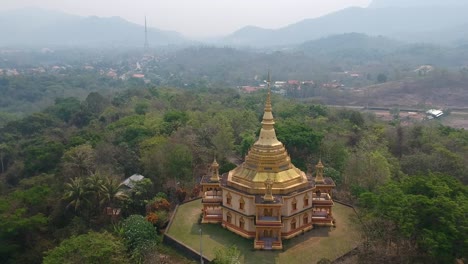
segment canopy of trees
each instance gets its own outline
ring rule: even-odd
[[[153,261],[159,257],[147,252],[164,251],[158,231],[165,226],[174,205],[198,194],[200,177],[207,173],[208,166],[216,155],[223,172],[233,167],[232,162],[240,161],[257,138],[266,93],[240,94],[231,89],[182,89],[158,87],[141,87],[119,92],[109,98],[93,92],[85,99],[65,98],[56,100],[54,105],[42,111],[11,122],[0,130],[0,261],[6,263],[40,263],[44,257],[46,264],[75,259],[73,254],[81,254],[87,260],[107,256],[109,250],[120,252],[114,257],[128,261]],[[325,173],[339,183],[334,197],[357,205],[363,225],[363,233],[373,247],[366,247],[363,255],[397,255],[406,261],[434,259],[445,261],[463,258],[466,251],[466,192],[468,156],[468,135],[466,131],[444,127],[434,122],[402,127],[397,124],[378,121],[371,115],[355,111],[330,108],[317,104],[294,101],[283,97],[273,96],[273,107],[278,138],[285,144],[296,166],[311,173],[320,156],[326,167]],[[130,188],[122,185],[124,179],[136,173],[144,175],[145,179]],[[86,240],[101,249],[93,253],[83,244]],[[114,230],[111,235],[102,230]]]

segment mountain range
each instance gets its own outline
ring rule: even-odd
[[[386,7],[378,2],[370,5],[382,8],[366,8],[352,7],[317,18],[303,20],[297,23],[278,29],[265,29],[253,26],[247,26],[224,38],[224,42],[236,45],[255,46],[274,46],[295,44],[332,35],[354,32],[372,35],[381,35],[403,41],[434,42],[448,44],[464,38],[463,33],[468,31],[464,25],[468,25],[468,5],[451,6],[447,5],[443,7],[430,5],[426,6],[411,6],[407,7],[393,6]],[[446,31],[443,38],[434,34]]]
[[[0,35],[5,37],[0,38],[0,46],[35,46],[39,45],[46,46],[85,46],[92,47],[101,46],[132,47],[138,46],[143,47],[145,40],[144,27],[127,21],[119,17],[111,17],[107,18],[92,16],[88,17],[84,17],[53,11],[34,8],[28,8],[0,13]],[[154,28],[148,28],[148,40],[151,45],[157,45],[180,44],[189,41],[180,34],[176,32],[162,30]]]
[[[445,1],[437,0],[373,0],[369,6],[369,8],[380,8],[397,7],[401,8],[418,7],[444,7],[449,6],[454,7],[467,6],[468,2],[461,0],[443,0]]]
[[[266,29],[254,26],[246,26],[231,34],[211,42],[216,45],[260,47],[279,47],[297,45],[309,41],[347,33],[360,33],[372,36],[382,36],[404,42],[427,42],[441,44],[450,44],[463,45],[468,44],[468,0],[374,0],[367,8],[351,7],[316,18],[308,19],[277,29]],[[144,47],[144,27],[127,21],[119,17],[85,17],[39,9],[21,9],[13,11],[0,12],[0,46],[48,46],[52,45],[61,46],[93,46]],[[150,46],[175,44],[191,44],[196,43],[175,32],[152,28],[148,28],[148,37]]]

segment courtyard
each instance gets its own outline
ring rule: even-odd
[[[260,264],[265,263],[315,263],[323,258],[333,260],[345,254],[354,248],[359,244],[361,239],[356,226],[351,219],[354,218],[355,214],[352,208],[336,203],[333,209],[333,213],[336,220],[336,227],[318,227],[304,234],[289,240],[283,241],[284,247],[284,251],[259,251],[253,250],[253,240],[243,238],[223,228],[218,224],[198,224],[198,219],[200,215],[202,207],[201,200],[197,200],[180,205],[173,220],[172,224],[166,232],[166,233],[198,252],[200,249],[200,235],[199,230],[202,229],[202,239],[203,255],[209,259],[214,259],[215,248],[222,248],[236,245],[242,255],[242,262],[247,264],[252,263]]]

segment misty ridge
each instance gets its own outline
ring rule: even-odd
[[[202,42],[190,39],[177,32],[154,28],[148,28],[148,38],[151,46],[174,45],[185,45],[202,44],[243,47],[283,47],[298,45],[305,42],[343,33],[361,33],[373,36],[382,36],[402,42],[425,42],[446,45],[462,45],[468,43],[468,2],[455,0],[447,1],[422,1],[416,0],[408,1],[398,0],[394,1],[384,0],[375,0],[366,8],[350,7],[318,18],[306,19],[278,29],[265,29],[252,25],[248,25],[226,36]],[[32,47],[36,46],[101,47],[105,46],[116,47],[141,47],[144,42],[144,26],[129,22],[119,17],[83,17],[60,12],[33,8],[0,12],[0,34],[6,37],[0,38],[0,46],[15,46]]]

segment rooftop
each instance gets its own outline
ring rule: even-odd
[[[133,188],[135,185],[135,183],[140,181],[144,179],[145,177],[141,175],[137,174],[134,174],[123,181],[122,183],[126,186],[130,188]]]

